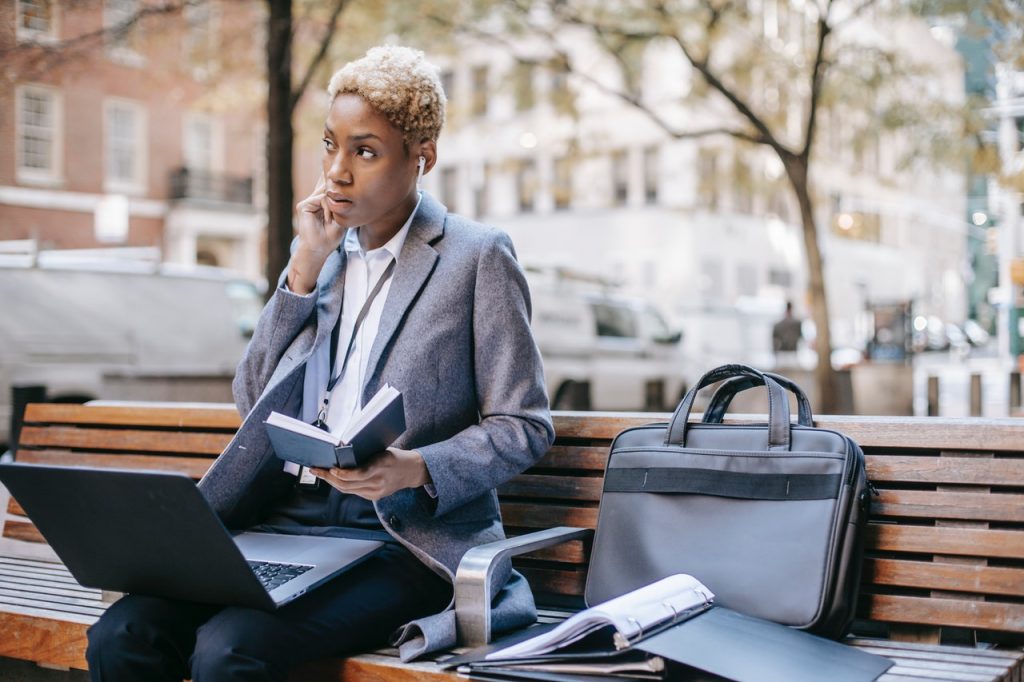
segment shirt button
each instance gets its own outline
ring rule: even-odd
[[[395,514],[391,514],[388,518],[388,523],[394,531],[399,531],[403,528],[400,520]]]

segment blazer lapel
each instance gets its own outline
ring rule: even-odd
[[[429,277],[438,258],[438,253],[431,245],[444,231],[445,208],[425,192],[399,257],[392,284],[388,293],[377,334],[371,349],[367,367],[367,381],[363,389],[362,403],[366,402],[383,353],[391,341],[412,302]]]

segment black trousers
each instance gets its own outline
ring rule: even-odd
[[[424,566],[400,545],[391,544],[358,566],[271,613],[249,608],[222,607],[130,594],[112,605],[88,633],[87,659],[92,680],[113,681],[177,682],[190,677],[195,682],[246,680],[285,680],[290,670],[307,661],[362,652],[386,645],[389,633],[410,620],[442,610],[451,601],[451,585]]]

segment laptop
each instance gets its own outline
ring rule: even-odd
[[[9,463],[0,463],[0,478],[78,582],[84,586],[198,602],[272,610],[287,603],[368,558],[386,544],[380,541],[249,532],[231,535],[191,479],[180,473]]]

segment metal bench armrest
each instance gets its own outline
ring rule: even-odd
[[[460,643],[469,646],[480,646],[489,642],[491,637],[491,596],[490,583],[492,574],[500,560],[577,539],[583,539],[593,534],[591,529],[568,527],[556,527],[475,547],[466,552],[457,568],[454,589],[455,612]]]

